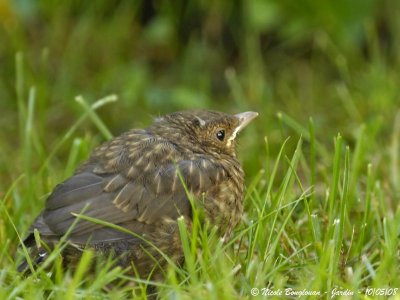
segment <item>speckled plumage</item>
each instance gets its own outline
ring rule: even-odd
[[[63,253],[64,261],[68,266],[79,258],[83,248],[91,247],[101,254],[108,255],[112,253],[118,258],[118,263],[124,267],[134,266],[141,277],[147,277],[156,265],[161,270],[166,264],[160,253],[159,249],[177,263],[183,259],[177,222],[177,217],[184,216],[190,227],[191,208],[185,188],[180,179],[180,174],[188,190],[197,199],[201,199],[201,203],[210,222],[218,226],[222,234],[227,237],[239,221],[243,208],[242,202],[244,185],[244,175],[235,153],[235,135],[258,114],[252,112],[230,115],[213,111],[183,111],[157,118],[151,126],[146,129],[135,129],[121,135],[95,149],[89,159],[76,170],[75,174],[56,187],[48,198],[44,209],[31,226],[31,233],[35,228],[40,232],[42,240],[49,244],[56,243],[68,230],[76,219],[75,214],[81,214],[121,226],[135,233],[134,235],[92,222],[80,219],[73,227],[68,236],[69,245]],[[37,249],[32,232],[25,240],[25,245],[32,248],[32,253],[37,254],[44,249]],[[20,270],[26,269],[26,264],[22,264]]]

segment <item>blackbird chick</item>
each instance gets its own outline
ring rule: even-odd
[[[70,266],[78,262],[83,250],[88,247],[94,249],[98,255],[113,255],[121,267],[130,267],[131,272],[145,279],[152,273],[151,278],[162,277],[162,269],[167,265],[160,250],[173,261],[179,263],[183,258],[177,220],[182,215],[190,227],[191,209],[187,191],[191,193],[203,207],[207,218],[227,237],[240,219],[243,209],[244,174],[235,154],[235,141],[238,133],[259,114],[255,112],[247,112],[231,115],[214,111],[199,111],[176,112],[156,119],[152,125],[146,129],[133,129],[103,144],[94,150],[89,159],[80,166],[72,176],[56,187],[48,198],[44,209],[31,226],[29,235],[23,243],[31,249],[32,260],[37,264],[46,259],[47,253],[44,247],[37,247],[33,233],[36,228],[39,232],[42,240],[50,247],[56,243],[69,231],[67,237],[68,245],[63,252],[63,264]],[[101,224],[80,218],[76,220],[76,214],[81,214],[126,228],[135,234],[128,233]],[[25,261],[18,269],[22,272],[28,269]]]

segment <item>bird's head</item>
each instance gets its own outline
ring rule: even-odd
[[[157,119],[154,126],[171,138],[181,143],[187,141],[189,147],[195,149],[197,148],[207,153],[226,154],[235,156],[235,143],[238,133],[251,121],[259,114],[251,111],[232,115],[216,111],[200,110],[194,111],[182,111],[173,113]]]

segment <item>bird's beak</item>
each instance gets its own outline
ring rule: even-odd
[[[250,112],[245,112],[233,115],[239,119],[239,125],[236,129],[236,130],[234,131],[239,132],[245,127],[255,118],[259,115],[258,114],[257,112],[248,111]]]

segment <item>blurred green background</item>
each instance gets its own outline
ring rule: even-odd
[[[261,116],[240,135],[238,151],[247,177],[245,213],[235,239],[244,245],[227,263],[225,252],[230,253],[236,246],[220,251],[206,247],[213,259],[205,261],[199,283],[191,282],[185,292],[190,300],[199,291],[209,290],[204,298],[233,299],[249,296],[250,287],[263,287],[272,282],[275,287],[313,288],[328,292],[334,284],[357,291],[364,287],[399,287],[400,172],[400,0],[290,0],[96,1],[0,0],[0,266],[0,299],[23,297],[42,299],[48,289],[58,299],[65,294],[63,287],[70,291],[70,299],[81,292],[61,276],[56,282],[20,278],[15,271],[19,258],[14,256],[19,243],[17,234],[24,236],[31,222],[43,207],[47,196],[57,184],[73,173],[74,168],[101,142],[130,128],[147,126],[153,117],[178,110],[198,108],[214,109],[234,113],[250,110],[258,111]],[[119,100],[102,106],[90,117],[81,102],[74,101],[81,94],[88,106],[114,93]],[[183,290],[170,278],[175,293]],[[94,283],[90,290],[101,290],[102,284]],[[304,141],[294,152],[301,135]],[[210,279],[216,288],[209,291]]]
[[[11,182],[24,172],[36,172],[60,139],[83,113],[82,107],[73,99],[80,94],[90,103],[109,94],[117,94],[118,102],[104,106],[97,112],[114,135],[134,127],[148,126],[153,116],[184,109],[203,108],[235,112],[254,110],[260,112],[260,118],[241,136],[240,155],[250,178],[265,165],[265,136],[272,156],[278,152],[283,141],[289,136],[295,137],[289,143],[294,146],[299,135],[306,132],[310,116],[314,120],[318,142],[329,152],[333,152],[333,138],[339,131],[351,147],[361,130],[368,131],[366,160],[376,162],[383,175],[391,171],[378,163],[389,156],[386,146],[392,138],[395,115],[399,108],[400,2],[376,0],[300,1],[281,0],[223,1],[58,1],[0,0],[0,190],[3,195]],[[43,175],[42,189],[35,189],[36,199],[49,191],[53,185],[68,175],[58,171],[63,168],[72,144],[71,139],[60,147],[50,161],[50,172]],[[80,150],[80,157],[85,157],[92,147],[105,139],[88,118],[72,135],[88,142]],[[30,87],[36,90],[30,142],[26,137],[26,122]],[[322,150],[318,164],[329,164],[333,157]],[[20,154],[26,148],[24,143],[33,143],[29,154]],[[32,158],[27,166],[27,155]]]

